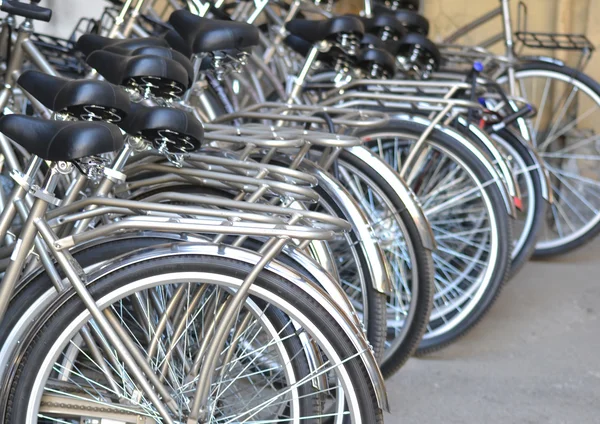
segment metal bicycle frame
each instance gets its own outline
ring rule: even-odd
[[[100,236],[109,235],[124,229],[144,229],[173,232],[191,232],[225,234],[242,234],[270,238],[259,252],[262,256],[239,290],[231,299],[215,334],[215,343],[211,343],[207,351],[207,362],[200,372],[204,378],[196,393],[193,411],[207,412],[206,404],[216,352],[220,350],[231,322],[235,317],[235,312],[244,301],[247,293],[256,277],[281,251],[289,239],[310,240],[326,240],[333,236],[331,229],[319,230],[293,225],[305,217],[312,219],[318,216],[338,227],[344,222],[335,218],[310,212],[289,210],[289,225],[277,218],[232,211],[221,211],[217,214],[211,209],[155,204],[118,199],[92,198],[70,204],[53,215],[71,212],[89,205],[99,206],[87,213],[99,215],[105,212],[101,206],[110,206],[122,211],[129,209],[133,212],[138,209],[179,214],[206,215],[211,220],[162,218],[126,219],[84,233],[58,238],[44,218],[48,207],[48,199],[39,196],[34,203],[18,240],[0,289],[4,296],[0,311],[2,317],[38,231],[70,283],[90,311],[104,335],[119,353],[146,394],[166,422],[171,422],[167,408],[176,408],[165,388],[152,378],[145,379],[144,374],[148,376],[147,364],[140,364],[134,352],[99,309],[85,287],[87,280],[84,272],[76,263],[68,249],[82,242],[90,241]],[[64,172],[64,164],[59,163],[52,166],[43,188],[44,193],[51,194],[60,174]],[[25,190],[17,190],[13,202],[23,201]],[[250,209],[261,209],[262,205],[249,204]],[[163,404],[153,390],[157,390],[164,400]],[[2,216],[3,220],[8,214],[4,211]],[[67,222],[70,218],[64,215]]]
[[[402,113],[416,109],[424,109],[431,112],[429,125],[412,148],[399,173],[404,180],[410,182],[411,176],[410,171],[423,151],[427,139],[431,133],[438,125],[448,123],[462,109],[482,109],[481,105],[470,101],[452,98],[459,89],[470,88],[467,83],[452,81],[421,81],[352,79],[347,82],[333,88],[322,96],[325,100],[319,101],[318,106],[347,108],[366,107],[385,108],[387,113]],[[516,181],[508,166],[504,166],[504,160],[500,152],[490,145],[494,158],[500,165],[501,175],[494,168],[490,161],[484,157],[476,146],[467,141],[465,146],[484,161],[487,167],[491,169],[494,180],[503,194],[507,211],[512,217],[516,216],[516,210],[510,195],[518,196]],[[422,88],[444,88],[447,93],[440,98],[436,98],[415,95],[368,91],[364,92],[356,92],[356,87],[374,87],[381,86],[385,87]],[[312,48],[306,59],[301,74],[297,77],[288,100],[288,104],[300,103],[299,96],[304,88],[317,54],[324,47],[320,43]]]

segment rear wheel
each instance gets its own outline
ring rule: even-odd
[[[537,108],[538,114],[527,122],[532,142],[549,173],[554,201],[548,208],[535,250],[535,257],[545,257],[568,252],[588,242],[600,232],[600,127],[600,84],[583,73],[568,67],[546,62],[536,62],[523,63],[516,70],[516,86],[522,97]],[[498,81],[506,86],[507,80],[505,76]]]
[[[344,399],[338,412],[352,423],[382,423],[382,418],[370,380],[354,346],[328,312],[298,286],[264,270],[259,276],[230,333],[218,367],[213,374],[208,422],[262,420],[307,422],[326,418],[320,414],[328,404]],[[112,314],[167,389],[177,407],[169,409],[171,422],[185,422],[195,390],[196,365],[204,341],[211,337],[211,325],[219,309],[251,269],[250,265],[228,258],[186,255],[145,260],[113,272],[90,285],[89,290],[106,314]],[[7,422],[33,423],[68,422],[87,420],[109,420],[134,423],[145,418],[163,422],[155,405],[148,397],[123,361],[120,352],[105,349],[97,326],[79,298],[69,291],[48,308],[40,319],[38,331],[26,338],[11,386],[11,400],[7,406]],[[101,365],[80,331],[84,327],[91,329],[105,363]],[[160,325],[164,316],[167,325]]]
[[[418,223],[413,218],[403,201],[390,182],[385,179],[379,171],[348,151],[342,151],[338,161],[338,177],[340,182],[353,196],[368,216],[374,237],[384,252],[389,263],[394,291],[387,301],[387,338],[384,358],[380,366],[384,376],[389,377],[399,370],[415,352],[425,333],[431,312],[434,289],[432,252],[424,246]],[[386,167],[386,163],[381,163],[381,167]]]
[[[435,268],[435,292],[432,312],[426,333],[418,351],[420,355],[442,348],[466,333],[485,315],[499,294],[510,267],[511,228],[502,193],[496,182],[496,178],[473,152],[447,134],[435,129],[430,136],[415,168],[410,171],[411,177],[409,183],[419,200],[434,232],[437,248],[433,256]],[[362,132],[361,136],[370,148],[384,159],[396,170],[400,170],[407,155],[426,128],[425,124],[398,120],[386,127]]]
[[[498,142],[499,146],[507,156],[521,193],[521,204],[517,209],[516,219],[513,220],[513,244],[510,277],[516,275],[534,253],[537,238],[543,226],[547,202],[544,198],[542,178],[538,169],[542,165],[533,159],[523,141],[509,130],[504,130],[491,136]]]
[[[367,336],[377,358],[382,358],[385,346],[385,337],[384,324],[386,296],[375,289],[376,284],[368,270],[370,261],[369,255],[362,247],[360,237],[352,230],[347,233],[337,236],[328,243],[336,261],[334,265],[338,268],[339,280],[341,286],[363,322]],[[165,191],[172,191],[202,195],[219,196],[229,198],[234,197],[230,192],[191,185],[158,187],[153,190],[143,193],[140,199]],[[351,221],[352,217],[344,215],[342,209],[336,206],[336,200],[317,185],[315,189],[319,194],[321,198],[317,206],[319,211],[328,213]],[[300,272],[304,273],[300,266],[284,255],[280,255],[279,259]],[[255,240],[247,240],[243,246],[253,250],[261,245]]]

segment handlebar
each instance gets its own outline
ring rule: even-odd
[[[38,6],[35,4],[24,3],[14,0],[0,0],[0,10],[11,15],[15,15],[30,19],[46,22],[50,22],[52,15],[52,10],[47,8]]]

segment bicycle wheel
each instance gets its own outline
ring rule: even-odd
[[[554,200],[545,217],[544,228],[540,232],[535,252],[535,257],[544,257],[565,253],[585,244],[600,232],[600,148],[597,124],[600,118],[600,85],[583,73],[571,68],[547,62],[536,61],[522,64],[517,67],[515,74],[519,94],[538,109],[537,116],[527,121],[532,142],[549,173]],[[507,84],[507,77],[499,78],[500,83]]]
[[[412,170],[410,174],[415,176],[409,184],[417,196],[432,227],[437,244],[433,257],[435,268],[435,290],[433,308],[426,333],[417,352],[423,354],[440,349],[466,333],[485,315],[499,294],[510,267],[510,224],[502,193],[489,170],[473,152],[444,132],[435,129],[428,138],[424,153],[418,162],[418,168]],[[414,144],[428,125],[411,121],[396,120],[385,127],[361,132],[360,135],[370,148],[398,170]]]
[[[356,215],[338,206],[339,198],[344,195],[339,187],[332,193],[328,192],[317,185],[315,189],[321,197],[317,210],[347,219],[353,224],[353,229],[346,234],[340,235],[328,243],[330,249],[335,257],[335,265],[339,279],[339,283],[355,309],[363,324],[369,341],[377,358],[382,358],[385,347],[385,316],[386,294],[376,290],[374,280],[375,276],[370,273],[370,264],[379,259],[372,257],[362,243],[369,243],[357,234],[356,223],[352,221]],[[165,191],[175,191],[193,194],[206,194],[214,196],[232,197],[231,193],[223,190],[208,189],[204,187],[185,185],[178,186],[156,187],[150,191],[144,192],[140,199]],[[294,263],[291,259],[285,259],[284,255],[280,255],[280,260],[301,272],[299,265]],[[352,207],[345,202],[346,208]]]
[[[425,247],[417,223],[393,186],[382,173],[382,169],[387,168],[387,164],[381,162],[379,170],[364,161],[358,156],[352,153],[355,149],[342,151],[337,162],[339,183],[347,189],[360,205],[369,218],[372,233],[385,254],[391,269],[391,275],[394,291],[387,299],[387,332],[386,349],[380,366],[383,375],[387,378],[396,373],[415,352],[425,333],[431,312],[434,289],[432,251]]]
[[[70,422],[91,419],[136,423],[146,419],[164,422],[185,422],[196,385],[193,372],[202,343],[210,337],[210,325],[215,319],[215,311],[241,283],[252,267],[234,259],[197,255],[181,255],[144,260],[113,272],[95,281],[88,289],[106,313],[112,314],[140,351],[148,357],[148,364],[166,386],[177,406],[170,409],[170,418],[161,417],[122,361],[121,352],[106,350],[98,343],[106,368],[99,364],[80,331],[84,325],[91,329],[96,328],[93,320],[78,297],[70,290],[47,309],[40,323],[41,327],[27,338],[11,387],[12,398],[6,407],[6,422]],[[328,403],[340,398],[341,392],[345,401],[340,416],[354,423],[383,422],[373,387],[356,349],[328,312],[299,287],[267,271],[263,271],[254,285],[225,346],[220,365],[214,372],[208,422],[287,421],[319,420]]]

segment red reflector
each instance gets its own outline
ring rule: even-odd
[[[522,210],[523,210],[523,204],[521,199],[517,197],[514,197],[514,204],[517,209]]]

